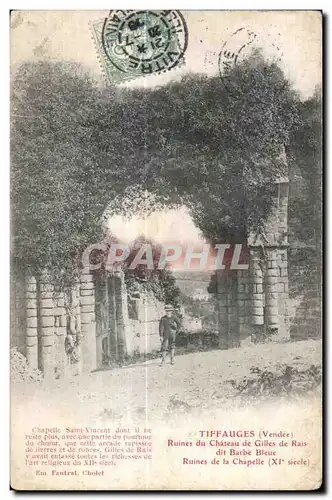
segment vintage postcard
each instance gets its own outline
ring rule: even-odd
[[[318,11],[246,11],[112,10],[105,11],[83,10],[11,11],[11,487],[16,490],[286,490],[318,490],[322,484],[322,13]]]

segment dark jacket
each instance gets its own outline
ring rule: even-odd
[[[168,338],[170,336],[175,336],[179,327],[179,320],[173,316],[169,317],[166,315],[161,318],[161,319],[159,323],[159,333],[160,337],[164,338]]]

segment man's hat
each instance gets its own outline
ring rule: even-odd
[[[174,310],[174,307],[172,305],[168,304],[166,304],[165,307],[165,311],[170,311]]]

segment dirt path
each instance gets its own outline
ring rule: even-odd
[[[33,404],[33,399],[42,397],[45,406],[65,409],[69,413],[74,412],[76,416],[89,414],[91,417],[120,420],[128,415],[142,417],[148,413],[163,416],[169,410],[185,411],[193,409],[216,408],[226,404],[235,394],[230,380],[239,381],[250,375],[250,368],[255,367],[275,372],[288,365],[301,370],[306,369],[313,365],[320,366],[322,356],[322,341],[307,340],[293,343],[258,345],[242,348],[187,354],[176,357],[175,365],[171,366],[169,362],[160,368],[160,360],[152,360],[148,362],[116,369],[96,372],[68,381],[55,381],[51,387],[25,390],[25,394],[13,391],[18,397],[18,404]]]

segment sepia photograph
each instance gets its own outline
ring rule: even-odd
[[[87,490],[144,491],[301,491],[318,490],[323,484],[322,435],[322,170],[322,62],[323,12],[316,10],[252,11],[210,10],[13,10],[10,14],[10,486],[17,491]]]

